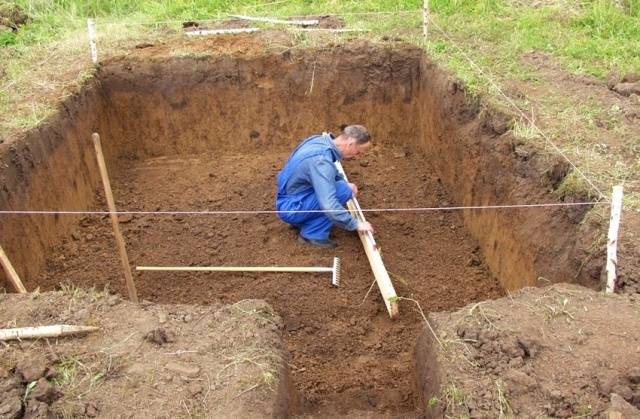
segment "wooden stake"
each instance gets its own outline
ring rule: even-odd
[[[424,0],[423,5],[423,35],[425,39],[428,37],[428,33],[429,19],[430,18],[429,13],[429,0]]]
[[[49,326],[26,327],[20,328],[0,329],[0,341],[14,340],[34,338],[55,337],[92,332],[97,330],[100,328],[93,326],[56,325],[51,325]]]
[[[358,232],[360,238],[369,261],[377,283],[391,319],[398,317],[399,311],[397,302],[398,298],[390,278],[382,260],[379,250],[371,233],[362,232]],[[347,204],[348,209],[350,210],[354,217],[363,222],[366,221],[363,213],[359,206],[357,199],[354,196]],[[346,180],[347,178],[340,162],[335,162],[336,167]]]
[[[97,133],[93,133],[92,137],[104,190],[109,209],[112,225],[117,246],[119,252],[129,297],[131,301],[137,303],[138,299],[136,290],[131,271],[123,237],[120,230],[113,196],[101,146],[100,138]]]
[[[620,185],[613,187],[611,203],[611,211],[610,224],[608,233],[607,252],[607,261],[606,265],[607,277],[606,293],[614,293],[616,286],[617,247],[618,233],[622,207],[623,187]]]
[[[6,276],[8,280],[12,285],[16,292],[21,293],[25,293],[27,292],[19,276],[13,267],[8,257],[0,245],[0,263],[1,263]]]
[[[87,25],[89,41],[92,61],[96,65],[98,60],[97,55],[96,34],[95,23],[93,19],[89,18],[87,21]]]

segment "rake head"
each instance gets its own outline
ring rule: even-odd
[[[334,257],[334,262],[332,272],[332,285],[336,287],[340,287],[340,280],[341,274],[340,270],[341,266],[340,260],[338,257]]]

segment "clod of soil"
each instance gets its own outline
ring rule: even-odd
[[[474,304],[452,313],[433,313],[428,317],[442,345],[425,329],[417,350],[418,368],[421,374],[422,402],[431,416],[447,415],[455,417],[497,417],[504,414],[522,418],[547,417],[566,418],[580,416],[599,417],[609,411],[633,412],[630,417],[640,416],[640,371],[637,364],[640,354],[640,305],[637,296],[607,296],[579,287],[563,284],[541,289],[526,288],[502,299]]]

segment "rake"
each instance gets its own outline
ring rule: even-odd
[[[221,266],[195,267],[175,267],[145,266],[137,266],[135,271],[186,271],[209,272],[316,272],[332,272],[332,278],[331,284],[337,288],[340,284],[340,258],[334,257],[332,267],[288,267],[284,266],[264,267],[234,266],[227,267]]]

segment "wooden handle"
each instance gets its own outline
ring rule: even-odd
[[[363,246],[382,296],[389,314],[392,319],[397,317],[399,312],[397,301],[397,295],[377,247],[375,241],[371,232],[364,232],[358,231]],[[361,209],[358,211],[357,201],[353,198],[346,203],[348,208],[356,218],[364,222],[365,219]],[[346,175],[340,162],[334,162],[340,173],[347,179]]]
[[[354,209],[350,208],[353,216],[358,220],[364,222],[366,221],[364,214],[362,210],[356,197],[354,195],[351,200],[354,205]],[[335,164],[338,170],[342,175],[345,179],[348,183],[348,180],[346,174],[340,162],[338,160]],[[375,250],[377,247],[376,243],[372,231],[367,231],[366,233],[371,241]]]
[[[21,293],[25,293],[27,292],[20,278],[15,270],[12,265],[8,257],[0,245],[0,263],[1,263],[5,273],[8,280],[12,285],[16,292]]]
[[[204,267],[175,267],[169,266],[165,267],[153,266],[137,266],[136,271],[208,271],[231,272],[333,272],[334,268],[322,267],[244,267],[240,266],[232,267],[216,267],[212,266]]]
[[[129,297],[131,301],[138,303],[137,293],[133,279],[125,246],[125,242],[120,230],[116,210],[115,204],[107,171],[101,146],[100,138],[97,133],[93,133],[92,137],[100,173],[110,214],[112,225],[117,246],[119,252]]]

